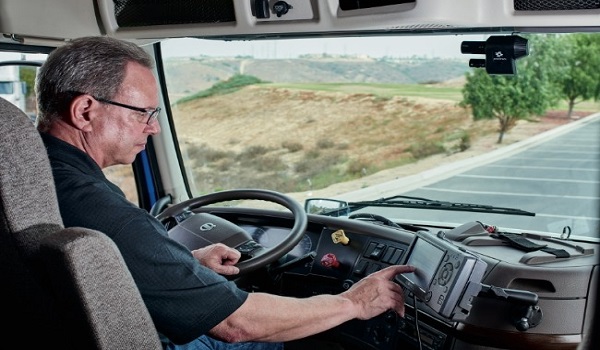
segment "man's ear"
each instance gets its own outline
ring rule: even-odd
[[[70,118],[69,122],[76,128],[82,131],[87,132],[91,131],[92,126],[91,122],[97,113],[100,103],[90,96],[85,94],[76,97],[72,100],[69,109],[69,114]]]

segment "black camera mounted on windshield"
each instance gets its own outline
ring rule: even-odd
[[[516,60],[529,54],[528,44],[528,40],[522,37],[514,35],[508,36],[491,36],[485,41],[465,41],[461,43],[461,53],[466,54],[481,54],[485,55],[485,59],[472,59],[468,62],[470,67],[481,68],[485,68],[488,74],[495,75],[512,75],[516,74]]]

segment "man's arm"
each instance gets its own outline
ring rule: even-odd
[[[327,330],[349,320],[357,318],[365,320],[376,316],[388,310],[395,310],[400,316],[404,316],[404,295],[401,287],[392,281],[393,277],[400,273],[413,272],[415,267],[409,266],[391,266],[368,276],[355,284],[348,290],[337,295],[320,295],[307,298],[297,298],[285,297],[263,293],[250,293],[247,299],[241,307],[211,330],[211,335],[229,342],[254,341],[267,341],[278,342],[298,339]]]

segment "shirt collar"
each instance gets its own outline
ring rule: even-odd
[[[74,167],[85,173],[92,174],[105,178],[104,174],[99,166],[89,155],[78,148],[58,138],[46,133],[40,133],[46,148],[51,163],[55,163],[57,162],[66,164]]]

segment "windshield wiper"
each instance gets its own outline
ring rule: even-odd
[[[428,198],[414,197],[397,195],[395,196],[369,201],[348,202],[348,206],[351,212],[367,207],[382,207],[407,208],[464,211],[501,214],[510,215],[535,216],[535,213],[515,208],[498,207],[489,205],[485,205],[466,203],[460,203],[427,199]]]

